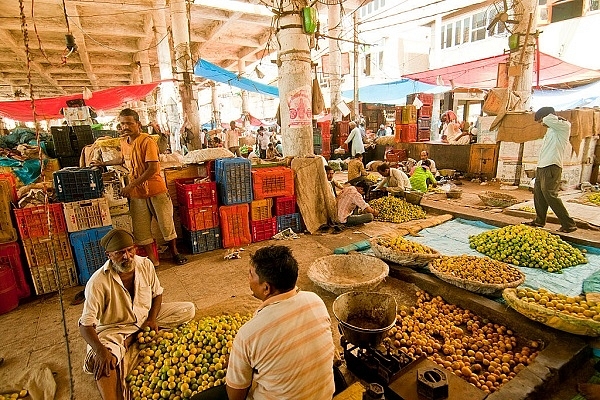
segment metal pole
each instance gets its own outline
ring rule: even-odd
[[[353,119],[358,121],[359,113],[359,90],[358,83],[359,85],[358,76],[359,63],[358,46],[358,13],[356,10],[353,15],[353,21],[354,43],[354,89],[353,108],[354,114]]]

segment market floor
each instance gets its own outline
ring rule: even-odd
[[[12,389],[21,389],[25,379],[44,370],[45,365],[53,372],[57,386],[55,399],[83,399],[94,400],[100,398],[92,378],[82,372],[82,364],[86,346],[78,331],[77,322],[82,310],[83,305],[70,305],[71,300],[83,287],[65,289],[62,295],[52,294],[37,297],[19,306],[16,310],[0,316],[0,356],[6,359],[0,370],[0,392]],[[336,296],[314,285],[307,277],[307,269],[316,258],[330,254],[337,248],[397,229],[397,224],[374,222],[367,225],[345,230],[338,234],[301,235],[300,239],[285,241],[268,241],[249,245],[241,254],[241,259],[224,260],[225,249],[188,257],[189,263],[182,266],[175,265],[163,259],[157,273],[165,289],[164,301],[193,301],[197,309],[197,316],[216,315],[228,312],[252,313],[260,302],[251,296],[247,279],[250,252],[268,244],[285,244],[291,247],[300,264],[299,287],[318,293],[324,300],[331,312],[331,305]],[[475,193],[482,189],[478,183],[466,182],[463,186],[463,198],[459,201],[426,197],[422,203],[431,213],[452,211],[459,216],[492,221],[499,225],[522,222],[523,218],[509,215],[481,206]],[[384,292],[393,293],[400,301],[411,302],[417,287],[389,277],[377,290]],[[568,400],[576,396],[576,381],[585,381],[593,372],[593,364],[589,363],[573,381],[569,381],[550,400]],[[600,232],[588,229],[581,229],[567,236],[574,240],[582,240],[600,245]],[[531,199],[531,194],[524,189],[510,192],[524,200]],[[337,329],[334,329],[336,343],[340,343]]]

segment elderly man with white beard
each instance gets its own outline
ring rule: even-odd
[[[79,324],[80,333],[87,343],[87,353],[84,363],[84,371],[93,374],[102,399],[123,399],[126,388],[122,380],[127,371],[123,371],[122,361],[129,345],[134,341],[137,332],[145,330],[158,331],[159,327],[172,328],[191,320],[195,314],[194,304],[189,302],[169,303],[162,303],[163,291],[152,263],[148,258],[137,256],[133,235],[128,231],[121,229],[112,229],[99,241],[107,253],[108,261],[92,275],[85,288],[85,302]]]

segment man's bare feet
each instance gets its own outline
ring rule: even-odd
[[[578,384],[578,390],[586,399],[587,400],[600,400],[600,384],[585,383],[582,383]]]

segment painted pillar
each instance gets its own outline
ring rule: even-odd
[[[330,107],[333,120],[338,121],[342,120],[342,114],[337,105],[342,102],[341,89],[341,64],[342,60],[341,55],[340,41],[329,38],[329,66],[323,66],[324,71],[328,71],[328,77],[330,85]],[[342,33],[341,24],[341,3],[335,3],[337,4],[328,6],[328,35],[334,38],[340,38]]]

